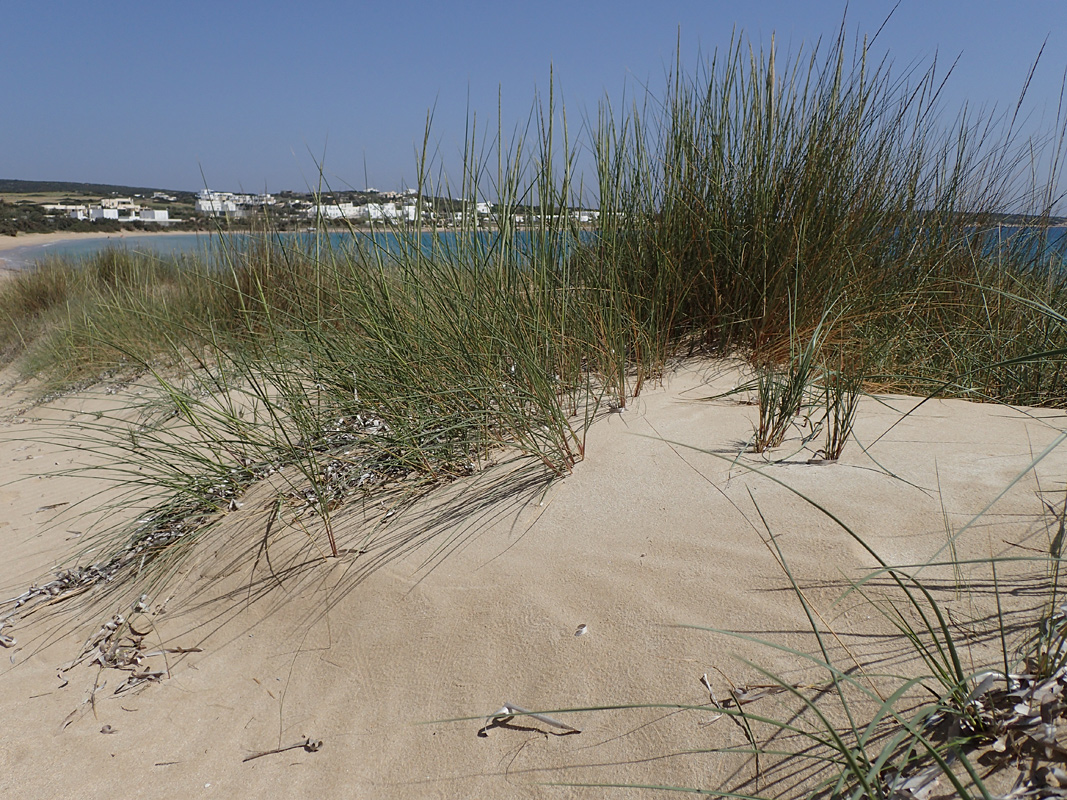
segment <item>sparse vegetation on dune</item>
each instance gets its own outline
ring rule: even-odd
[[[333,248],[327,238],[287,239],[266,233],[239,248],[221,244],[216,263],[171,262],[110,250],[79,265],[50,262],[0,285],[0,350],[53,387],[84,382],[108,369],[150,375],[155,393],[132,425],[128,410],[85,427],[83,448],[110,454],[112,467],[94,469],[128,484],[137,502],[152,507],[128,528],[102,530],[91,544],[104,552],[78,562],[51,595],[100,591],[101,603],[137,602],[169,581],[196,540],[255,484],[270,483],[283,513],[306,520],[310,546],[334,558],[346,548],[330,517],[346,500],[393,489],[411,496],[482,467],[502,446],[537,459],[553,474],[564,475],[585,455],[585,433],[599,410],[624,406],[678,357],[695,354],[741,355],[751,364],[760,413],[751,447],[764,453],[780,445],[798,418],[809,419],[812,457],[836,460],[847,443],[863,387],[955,395],[1013,404],[1067,407],[1067,239],[1052,227],[1067,120],[1061,116],[1048,142],[1021,141],[1013,118],[943,117],[937,72],[898,74],[839,40],[783,63],[774,48],[755,53],[743,39],[691,73],[677,66],[663,93],[623,111],[605,102],[581,132],[594,161],[600,227],[590,236],[560,210],[590,204],[577,174],[579,150],[553,97],[535,107],[530,130],[514,139],[471,137],[458,190],[465,198],[491,197],[499,210],[496,230],[392,229]],[[825,785],[827,796],[920,796],[932,783],[911,779],[930,768],[962,794],[986,794],[966,749],[1005,735],[1005,753],[1030,753],[996,704],[1061,676],[1064,625],[1053,602],[1033,624],[1041,634],[1024,654],[1036,671],[1020,678],[1005,655],[990,685],[962,667],[955,635],[919,579],[893,564],[881,565],[899,594],[888,610],[936,679],[911,676],[885,694],[823,655],[815,658],[841,714],[824,715],[818,700],[781,680],[816,726],[755,716],[739,702],[720,710],[742,722],[797,733],[817,749],[803,751],[844,776]],[[427,148],[419,170],[426,197],[451,195]],[[1057,590],[1063,531],[1060,511],[1058,541],[1039,561]],[[929,686],[937,699],[906,713],[900,703],[916,685]],[[859,722],[849,711],[857,695],[877,709],[871,722]],[[1029,213],[1025,229],[995,225],[1007,210]],[[873,736],[887,720],[897,727],[888,740]]]

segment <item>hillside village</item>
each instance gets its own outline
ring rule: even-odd
[[[131,197],[102,197],[97,205],[57,203],[41,205],[46,213],[52,215],[65,215],[70,219],[82,221],[111,220],[122,222],[142,221],[163,224],[171,222],[168,209],[149,207]],[[172,202],[178,198],[161,192],[153,195],[152,200]]]
[[[466,227],[495,228],[500,209],[489,202],[440,197],[419,197],[415,190],[382,191],[372,188],[322,194],[288,191],[254,194],[203,189],[198,192],[156,190],[113,185],[0,179],[0,235],[14,236],[20,233],[67,231],[78,232],[132,230],[213,230],[222,227],[239,230],[266,225],[278,231],[299,231],[324,226],[337,228],[423,224],[441,229]],[[594,227],[599,223],[600,211],[589,208],[569,208],[563,212],[578,226]],[[1027,225],[1032,219],[1021,214],[985,214],[980,224]],[[520,226],[536,226],[540,220],[536,206],[513,208],[512,222]],[[1047,221],[1055,226],[1067,225],[1067,218],[1053,217]]]
[[[473,223],[477,226],[493,225],[496,221],[496,211],[490,202],[467,201],[448,198],[420,198],[415,190],[381,192],[370,188],[363,192],[356,192],[327,198],[286,193],[278,197],[268,194],[251,196],[205,190],[199,193],[195,206],[197,213],[213,216],[226,216],[239,219],[248,217],[273,207],[275,218],[287,216],[291,219],[304,219],[311,223],[348,223],[359,225],[380,222],[395,224],[433,223],[448,227]],[[571,209],[570,214],[579,223],[590,223],[596,220],[599,212],[589,209]],[[520,224],[534,219],[525,214],[517,214],[516,221]]]
[[[250,194],[204,189],[196,193],[148,190],[121,192],[117,186],[108,192],[93,192],[91,186],[74,184],[40,184],[56,189],[33,192],[3,191],[13,185],[32,182],[0,181],[0,235],[54,230],[181,229],[215,228],[220,224],[240,229],[263,221],[280,230],[299,230],[317,226],[413,225],[417,223],[445,228],[465,226],[495,227],[498,211],[490,202],[420,197],[415,190],[393,191],[366,190],[323,194],[290,192]],[[565,212],[580,225],[595,224],[599,213],[592,209],[575,209]],[[517,209],[513,220],[518,224],[536,224],[539,218],[531,209]],[[62,191],[63,186],[79,187],[78,191]]]

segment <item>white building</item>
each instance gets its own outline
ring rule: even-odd
[[[133,201],[131,198],[119,197],[103,198],[100,202],[101,207],[105,209],[136,211],[140,210],[141,206]]]
[[[224,215],[244,216],[249,208],[260,208],[276,204],[276,198],[269,194],[252,195],[248,194],[236,194],[228,192],[220,192],[204,189],[199,192],[194,207],[197,212],[215,216]]]
[[[415,222],[418,218],[418,206],[414,203],[406,203],[401,206],[393,202],[385,203],[369,203],[358,205],[352,203],[315,205],[306,210],[307,217],[312,220],[319,219],[335,220],[342,219],[358,222],[365,222],[386,220],[395,222],[400,221]]]
[[[85,205],[59,204],[45,204],[41,207],[49,214],[55,216],[66,216],[76,219],[87,219],[87,208]],[[81,216],[77,216],[80,212]]]
[[[95,221],[100,219],[113,220],[119,220],[119,212],[118,208],[92,207],[89,210],[89,216],[90,220]]]
[[[238,209],[237,204],[231,200],[225,199],[206,198],[200,197],[195,202],[194,207],[196,212],[215,216],[229,214],[236,214]]]
[[[167,210],[143,209],[140,213],[140,219],[146,222],[164,222],[169,221],[169,213]]]
[[[316,219],[323,218],[331,220],[340,219],[357,219],[359,216],[359,208],[351,203],[344,203],[340,204],[325,204],[315,205],[306,211],[307,215],[310,219]]]

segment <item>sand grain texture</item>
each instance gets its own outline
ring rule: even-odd
[[[878,441],[868,455],[851,442],[841,463],[812,466],[805,451],[778,465],[737,452],[751,432],[754,406],[700,400],[738,382],[729,365],[693,364],[590,429],[587,458],[565,479],[548,482],[533,464],[505,464],[452,486],[368,535],[375,510],[352,504],[336,517],[341,546],[365,550],[328,564],[309,555],[304,535],[290,526],[273,542],[277,581],[248,559],[266,526],[268,502],[256,492],[201,545],[184,574],[186,596],[152,621],[167,646],[200,647],[202,652],[170,657],[171,677],[138,693],[112,694],[125,674],[86,666],[71,669],[63,689],[56,670],[77,652],[85,632],[66,633],[62,615],[33,617],[14,626],[17,648],[0,651],[0,795],[22,797],[602,797],[605,790],[550,786],[546,783],[632,782],[752,790],[745,758],[697,751],[745,744],[729,719],[662,708],[556,714],[558,709],[626,703],[706,704],[700,677],[707,672],[721,698],[727,695],[726,676],[740,684],[758,676],[734,656],[749,658],[797,683],[811,677],[796,658],[749,642],[679,626],[687,623],[752,633],[810,652],[815,647],[805,617],[762,538],[754,497],[808,595],[854,654],[883,669],[907,669],[906,650],[885,621],[860,601],[830,605],[874,560],[831,521],[783,487],[745,467],[757,468],[831,508],[890,562],[925,561],[945,544],[944,511],[956,529],[985,507],[1065,426],[1063,413],[946,401],[929,401]],[[1,401],[0,586],[16,594],[62,559],[82,521],[64,508],[39,513],[39,507],[74,500],[91,490],[85,479],[52,477],[9,480],[75,457],[69,450],[28,441],[50,418],[72,426],[102,398],[77,395],[25,411],[25,395],[7,385]],[[1048,548],[1041,500],[1062,501],[1067,452],[1054,451],[958,542],[960,558],[1015,552],[1007,542]],[[871,444],[919,401],[909,398],[865,399],[855,428],[858,442]],[[433,722],[489,714],[507,703],[547,713],[582,731],[572,735],[520,717],[479,737],[482,721]],[[950,569],[933,567],[925,573],[961,621],[990,613],[988,590],[952,597]],[[244,762],[249,755],[307,738],[324,740],[319,753],[295,749]],[[1010,600],[1019,611],[1041,603],[1040,590],[1020,582]],[[996,643],[976,643],[975,658],[993,657]],[[803,776],[775,773],[783,792]],[[82,701],[101,682],[94,710]]]

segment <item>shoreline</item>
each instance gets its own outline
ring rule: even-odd
[[[113,238],[119,241],[129,238],[146,236],[155,237],[169,237],[201,233],[196,231],[135,231],[101,232],[61,232],[39,233],[21,233],[13,237],[9,236],[0,236],[0,272],[18,272],[28,266],[25,262],[6,257],[10,254],[32,248],[45,246],[51,244]]]
[[[45,233],[20,233],[15,236],[0,236],[0,276],[21,271],[31,264],[25,259],[14,259],[10,256],[32,248],[42,247],[54,244],[107,239],[114,239],[120,243],[124,240],[133,238],[154,237],[165,238],[169,237],[197,235],[208,237],[220,235],[218,231],[211,230],[151,231],[124,230],[116,232],[75,232],[61,231]],[[355,231],[361,233],[375,233],[376,229],[370,226],[362,227],[356,226]],[[338,227],[334,229],[326,229],[328,234],[349,232],[347,228]],[[248,233],[248,231],[231,231],[235,233]]]
[[[124,231],[114,232],[70,232],[62,231],[46,233],[21,233],[15,236],[0,236],[0,253],[8,252],[12,250],[42,245],[51,243],[110,238],[122,239],[131,237],[152,236],[166,237],[210,232],[186,231]]]

